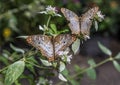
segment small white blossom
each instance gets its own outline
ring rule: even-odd
[[[40,25],[39,24],[39,29],[43,31],[44,31],[44,28]]]
[[[84,40],[90,39],[90,36],[86,35],[84,36]]]
[[[68,55],[68,54],[70,50],[68,47],[65,51],[59,51],[58,55],[59,54],[60,57],[61,55],[61,59],[69,63],[70,64],[72,57],[72,55]]]
[[[53,16],[57,16],[61,17],[61,15],[57,13],[57,12],[56,8],[51,6],[47,6],[46,10],[44,11],[39,12],[37,13],[44,14],[49,14]]]
[[[105,15],[102,15],[101,11],[99,11],[98,10],[97,15],[99,19],[99,21],[102,21],[103,20]]]
[[[67,58],[67,62],[70,64],[71,63],[72,55],[66,56]]]
[[[43,25],[43,28],[40,24],[39,26],[39,30],[45,31],[49,29],[48,28],[46,25]]]

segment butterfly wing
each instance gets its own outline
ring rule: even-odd
[[[61,34],[57,36],[56,36],[54,41],[56,42],[54,42],[55,48],[55,56],[59,55],[59,52],[62,51],[66,50],[66,48],[70,46],[76,39],[77,38],[73,35],[69,34]]]
[[[52,40],[51,42],[52,37],[44,35],[31,35],[33,36],[28,36],[26,40],[28,40],[26,41],[34,47],[41,51],[42,55],[47,57],[49,60],[49,61],[53,61],[54,60],[53,47]]]
[[[80,34],[80,29],[79,18],[75,13],[70,10],[65,8],[61,8],[61,11],[67,20],[70,21],[69,26],[72,32],[72,34],[78,34],[76,35]]]
[[[93,8],[92,8],[86,12],[86,13],[81,16],[80,21],[80,27],[81,33],[84,35],[82,36],[87,36],[85,35],[89,36],[90,32],[90,29],[92,24],[92,20],[95,16],[98,11],[99,8],[97,6]]]

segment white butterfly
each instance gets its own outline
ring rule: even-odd
[[[94,7],[89,10],[81,16],[79,17],[73,12],[70,10],[65,8],[61,8],[61,11],[67,20],[71,22],[68,24],[73,35],[74,34],[79,35],[83,35],[83,37],[89,36],[90,32],[90,30],[92,23],[92,19],[94,18],[98,11],[99,7],[95,6],[97,7]]]
[[[26,40],[27,40],[27,42],[39,50],[40,50],[42,55],[47,57],[49,61],[53,61],[59,56],[59,52],[62,51],[63,51],[73,43],[76,39],[77,38],[73,35],[69,34],[61,34],[57,36],[56,37],[44,35],[36,35],[28,36]]]

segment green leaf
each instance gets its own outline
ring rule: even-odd
[[[89,65],[91,66],[95,66],[96,64],[94,60],[93,59],[89,59],[88,62]]]
[[[67,82],[67,79],[60,73],[59,72],[58,78],[63,81]]]
[[[120,64],[116,61],[114,59],[113,64],[116,69],[116,70],[120,72]]]
[[[55,24],[50,24],[50,26],[54,33],[57,34],[57,28]]]
[[[65,68],[65,63],[64,63],[60,61],[59,72],[62,72]]]
[[[80,85],[78,81],[73,79],[69,79],[69,81],[71,84],[72,85]]]
[[[118,53],[115,57],[115,59],[120,59],[120,53]]]
[[[60,34],[65,33],[70,31],[68,29],[64,29],[59,31],[58,30],[58,34]]]
[[[81,66],[76,65],[74,67],[76,72],[82,71],[83,70],[79,67]]]
[[[74,53],[75,54],[79,51],[80,43],[80,39],[77,39],[72,45],[72,50]]]
[[[52,63],[46,60],[40,59],[43,65],[48,66],[52,66]]]
[[[96,72],[94,68],[91,67],[94,67],[96,64],[93,59],[89,59],[91,60],[88,60],[88,64],[89,64],[91,68],[88,70],[87,71],[88,78],[89,77],[92,79],[96,79]]]
[[[30,56],[25,60],[28,60],[26,61],[31,63],[27,63],[26,62],[26,67],[33,73],[35,74],[34,64],[38,64],[39,63],[35,60],[34,56]]]
[[[101,52],[103,52],[108,55],[111,56],[112,54],[112,52],[107,48],[99,42],[98,43],[99,48],[103,51]]]
[[[88,70],[87,71],[88,78],[89,76],[90,78],[95,80],[96,78],[96,73],[95,69],[92,68]]]
[[[13,30],[16,32],[20,32],[21,31],[17,28],[16,24],[17,26],[17,19],[13,14],[9,12],[9,14],[8,12],[9,16],[8,20],[9,18],[8,22],[8,26]]]
[[[20,38],[25,39],[29,36],[19,36],[16,38]]]
[[[14,51],[19,52],[23,54],[26,52],[22,49],[17,47],[16,47],[11,44],[10,45],[10,46]]]
[[[95,19],[94,23],[96,31],[98,30],[98,23]]]
[[[23,61],[18,61],[14,63],[9,66],[6,72],[5,79],[5,85],[10,85],[16,81],[14,80],[17,80],[19,76],[23,73],[25,66],[25,62]]]
[[[0,81],[0,85],[5,85],[1,82],[3,81]]]
[[[64,69],[61,73],[66,77],[68,77],[69,73],[70,72],[66,69]]]
[[[9,63],[8,59],[3,56],[0,56],[0,62],[4,63],[5,65],[9,65]]]

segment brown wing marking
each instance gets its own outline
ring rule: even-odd
[[[68,47],[76,40],[76,36],[69,34],[61,34],[55,37],[55,44],[54,42],[55,48],[55,56],[59,55],[59,53],[58,55],[59,51],[63,51]]]
[[[78,34],[76,35],[80,34],[80,29],[79,18],[75,13],[70,10],[65,8],[61,8],[61,11],[67,20],[71,22],[67,25],[70,27],[70,28],[72,32],[72,34]]]
[[[98,11],[99,8],[97,7],[93,7],[95,8],[92,8],[86,12],[86,13],[81,16],[80,21],[80,28],[81,32],[85,37],[87,35],[88,37],[90,33],[90,29],[92,25],[92,20],[95,16]]]
[[[54,60],[53,49],[53,45],[51,39],[52,37],[44,35],[33,35],[31,36],[30,36],[27,38],[27,42],[33,46],[34,47],[41,51],[42,55],[47,57],[49,60],[49,61],[53,61]]]

